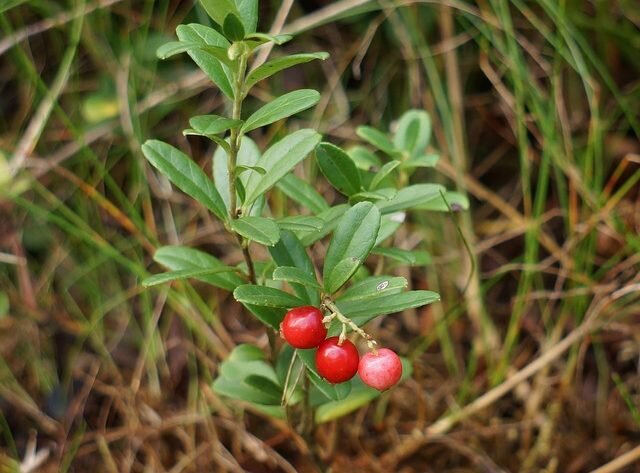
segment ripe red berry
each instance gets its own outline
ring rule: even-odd
[[[329,382],[335,384],[344,382],[350,380],[356,373],[358,369],[359,357],[358,351],[353,343],[348,340],[344,340],[342,344],[338,344],[339,337],[330,337],[322,342],[318,348],[315,359],[318,373]]]
[[[397,354],[391,350],[384,348],[376,350],[376,353],[370,352],[364,355],[361,359],[359,365],[358,372],[363,382],[372,387],[381,391],[385,390],[393,386],[400,380],[402,373],[402,366],[401,361]]]
[[[327,330],[322,322],[323,314],[318,308],[310,306],[302,306],[289,310],[280,326],[281,334],[290,345],[296,348],[303,349],[315,348],[326,338]]]

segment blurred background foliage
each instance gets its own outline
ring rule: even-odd
[[[301,85],[323,92],[317,108],[286,122],[288,130],[311,124],[336,144],[357,145],[356,127],[364,123],[387,130],[408,107],[428,110],[433,122],[432,149],[442,155],[437,171],[420,170],[412,182],[440,180],[470,196],[471,211],[454,214],[414,213],[393,240],[396,247],[429,250],[433,263],[424,267],[396,269],[416,287],[440,291],[443,303],[389,317],[370,328],[382,342],[414,360],[414,378],[345,419],[321,426],[314,440],[332,471],[521,471],[540,472],[637,471],[640,454],[640,278],[640,140],[640,8],[636,0],[487,0],[469,1],[365,0],[260,2],[260,29],[295,33],[296,39],[283,47],[286,53],[329,50],[331,59],[294,68],[279,79],[260,84],[248,108]],[[214,150],[209,142],[180,134],[190,116],[224,110],[229,105],[186,57],[158,63],[155,52],[181,22],[210,22],[201,8],[186,0],[0,0],[0,471],[288,471],[313,471],[306,444],[285,425],[221,399],[209,388],[220,362],[238,342],[265,344],[264,329],[225,293],[193,282],[144,291],[138,281],[159,269],[150,260],[156,246],[179,243],[204,249],[232,264],[242,257],[219,223],[148,168],[139,145],[150,136],[175,144],[207,168]],[[252,136],[262,147],[286,133],[283,122]],[[275,213],[291,211],[293,204],[282,194],[271,203]],[[327,197],[340,200],[320,177],[311,183]],[[317,244],[315,258],[321,262],[325,247]]]

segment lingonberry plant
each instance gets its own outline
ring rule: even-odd
[[[262,151],[249,135],[264,138],[272,134],[257,134],[257,130],[314,106],[321,96],[316,90],[303,89],[285,93],[249,113],[243,113],[246,100],[256,107],[251,88],[280,71],[313,60],[324,60],[329,56],[322,52],[281,55],[259,65],[252,62],[256,49],[269,42],[279,46],[292,38],[286,35],[273,36],[256,32],[258,0],[200,0],[212,21],[212,27],[194,23],[177,27],[178,41],[167,43],[157,51],[162,59],[185,51],[229,101],[232,116],[206,115],[192,117],[184,134],[204,136],[215,145],[211,178],[187,154],[164,142],[149,139],[142,147],[145,158],[177,187],[208,209],[222,224],[242,251],[244,262],[231,266],[200,250],[179,246],[161,247],[153,259],[170,270],[144,280],[146,287],[190,277],[232,292],[235,299],[264,324],[270,341],[268,350],[247,344],[239,345],[221,365],[213,387],[220,394],[277,417],[309,421],[310,414],[318,424],[352,412],[412,373],[409,365],[388,348],[380,348],[363,327],[374,318],[429,304],[439,299],[438,294],[425,290],[409,290],[406,278],[386,274],[396,265],[424,265],[430,261],[425,251],[396,248],[390,241],[410,210],[444,210],[467,205],[462,197],[436,184],[410,183],[415,169],[434,167],[439,156],[427,152],[431,131],[430,117],[423,111],[413,110],[403,115],[391,135],[370,127],[359,127],[357,133],[367,146],[356,146],[347,152],[332,143],[322,142],[318,131],[303,128],[273,141]],[[303,176],[300,164],[310,155],[315,155],[315,164],[341,196],[333,206]],[[323,260],[311,260],[309,248],[328,238],[328,247]],[[272,203],[275,194],[288,201],[288,214],[278,213]],[[255,260],[255,244],[267,247],[270,258]],[[368,353],[359,359],[358,348]]]

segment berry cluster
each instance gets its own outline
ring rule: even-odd
[[[376,389],[383,391],[393,386],[399,381],[402,374],[402,365],[400,359],[396,353],[386,348],[376,349],[370,337],[359,328],[355,331],[365,338],[371,351],[360,358],[358,351],[354,344],[345,338],[347,325],[353,328],[352,323],[341,314],[335,312],[324,318],[323,313],[320,309],[310,306],[302,306],[289,310],[280,326],[281,334],[288,343],[295,348],[304,349],[317,348],[315,359],[318,373],[329,382],[335,384],[348,381],[358,372],[363,382]],[[328,325],[335,316],[343,325],[343,331],[340,336],[326,338]]]

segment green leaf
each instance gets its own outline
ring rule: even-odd
[[[367,404],[381,395],[381,392],[364,384],[358,376],[351,381],[352,387],[350,394],[341,400],[324,403],[316,409],[315,416],[316,423],[322,423],[334,420],[352,412]],[[410,362],[406,358],[401,357],[403,369],[400,382],[409,378],[412,374],[413,370]]]
[[[242,304],[258,319],[265,324],[279,331],[280,324],[284,318],[286,311],[284,308],[280,308],[268,307],[244,303]]]
[[[324,225],[324,221],[318,217],[308,216],[291,216],[278,219],[277,224],[281,229],[288,230],[295,232],[302,232],[318,231],[322,229]]]
[[[375,245],[378,246],[385,240],[394,234],[404,221],[407,215],[403,212],[395,212],[397,213],[383,214],[381,220],[381,224],[377,239]]]
[[[373,153],[367,149],[363,147],[359,146],[355,146],[348,151],[349,155],[359,169],[366,171],[370,171],[375,172],[382,166],[382,163],[378,157]]]
[[[222,26],[227,15],[231,13],[240,16],[236,4],[235,0],[200,0],[200,2],[203,7],[212,20],[219,25]]]
[[[421,210],[449,212],[449,206],[452,211],[469,210],[469,201],[467,197],[461,193],[450,191],[446,191],[444,194],[448,207],[445,203],[441,195],[436,196],[431,200],[416,207]]]
[[[329,54],[325,52],[319,52],[315,53],[304,53],[281,57],[270,60],[250,72],[246,79],[246,90],[250,89],[255,84],[275,74],[280,71],[296,65],[309,62],[317,59],[324,60],[328,58]]]
[[[291,40],[293,36],[288,34],[272,35],[261,33],[252,33],[245,36],[245,42],[254,43],[249,45],[254,48],[260,45],[271,42],[277,45],[281,45]]]
[[[373,388],[366,386],[360,386],[352,388],[351,392],[344,400],[338,400],[322,404],[316,409],[315,416],[315,420],[317,424],[328,422],[344,416],[354,411],[380,396],[380,392]]]
[[[430,168],[435,167],[440,157],[438,154],[430,154],[426,155],[420,155],[403,162],[401,167],[406,169],[422,167],[425,168]]]
[[[401,164],[400,161],[395,161],[395,160],[387,163],[378,171],[372,180],[369,186],[369,190],[375,190],[382,181],[393,172],[393,170]]]
[[[268,249],[273,259],[279,266],[296,267],[305,273],[309,279],[315,280],[316,276],[313,264],[302,244],[292,232],[284,230],[281,233],[280,241],[274,246]],[[295,283],[290,284],[297,295],[307,303],[314,306],[318,306],[320,302],[318,292],[312,288]]]
[[[403,277],[387,276],[386,275],[369,277],[352,285],[343,292],[341,296],[336,299],[337,302],[355,302],[368,299],[379,296],[385,295],[396,294],[404,291],[408,286],[407,280]]]
[[[296,177],[294,174],[290,173],[277,182],[277,186],[286,196],[307,208],[316,214],[327,210],[329,206],[323,197],[308,182]]]
[[[262,175],[266,174],[266,170],[263,168],[259,166],[258,166],[236,165],[235,172],[236,170],[235,174],[238,176],[246,172],[256,172],[261,175]]]
[[[347,396],[351,389],[351,383],[347,382],[338,384],[331,384],[324,380],[317,372],[315,361],[315,357],[316,349],[304,350],[297,349],[296,351],[298,356],[302,361],[306,368],[310,379],[315,386],[319,389],[324,396],[331,400],[338,400]]]
[[[241,129],[242,133],[246,133],[257,128],[264,126],[290,116],[313,106],[320,100],[320,93],[311,89],[301,89],[283,95],[268,103],[251,115],[245,122]]]
[[[189,55],[198,66],[227,97],[233,100],[234,95],[232,86],[233,80],[233,75],[230,69],[214,55],[210,52],[199,49],[188,50]],[[229,42],[219,33],[212,28],[197,24],[191,24],[187,25],[179,25],[176,30],[177,36],[181,41],[202,42],[208,45],[223,48],[226,50],[229,46]]]
[[[193,278],[226,272],[238,272],[237,268],[225,267],[217,267],[219,268],[205,269],[181,270],[168,272],[154,275],[143,280],[141,284],[145,287],[150,287],[168,282],[190,278]]]
[[[356,130],[357,135],[375,147],[390,155],[394,155],[398,154],[398,150],[394,146],[387,136],[382,132],[374,128],[367,126],[359,126]]]
[[[307,271],[296,267],[288,266],[278,266],[273,273],[273,279],[278,280],[296,283],[312,288],[321,289],[321,287],[316,278],[311,276]]]
[[[236,14],[230,12],[225,16],[224,21],[222,26],[223,32],[227,39],[231,41],[241,41],[245,36],[245,31],[244,26]]]
[[[409,110],[403,114],[398,123],[396,132],[394,138],[394,144],[397,149],[401,149],[407,151],[410,157],[416,157],[423,153],[430,140],[431,134],[431,120],[429,114],[422,110]]]
[[[293,295],[278,289],[265,286],[247,284],[237,287],[234,291],[234,298],[240,303],[264,307],[283,308],[287,309],[305,305],[305,302]]]
[[[213,256],[199,250],[180,246],[166,246],[158,249],[154,255],[154,261],[164,266],[173,271],[189,271],[208,270],[220,268],[228,268],[223,263]],[[232,291],[238,286],[246,283],[246,280],[236,273],[230,272],[222,272],[224,273],[194,276],[194,278],[221,288]]]
[[[156,140],[148,140],[142,146],[143,154],[150,163],[167,177],[173,184],[205,206],[221,220],[226,221],[227,215],[224,203],[214,184],[198,166],[188,156],[169,144]]]
[[[257,389],[265,394],[271,396],[275,399],[275,403],[279,402],[282,396],[282,388],[277,384],[273,381],[268,378],[255,374],[253,374],[246,377],[244,381],[248,385]]]
[[[385,188],[374,191],[363,191],[358,193],[351,196],[349,200],[352,203],[354,203],[365,200],[375,201],[382,200],[387,201],[391,199],[397,195],[397,190],[392,188]]]
[[[383,214],[395,212],[411,208],[415,208],[428,203],[436,198],[440,198],[440,192],[444,191],[443,186],[435,184],[416,184],[400,189],[397,194],[393,199],[386,201],[379,201],[375,203]]]
[[[346,152],[331,143],[323,142],[316,147],[315,153],[317,162],[322,172],[332,185],[342,193],[348,196],[355,194],[361,190],[361,183],[360,174],[355,164]]]
[[[265,355],[263,351],[258,347],[254,345],[248,344],[240,344],[235,347],[229,356],[227,360],[242,361],[246,361],[265,360]]]
[[[214,381],[213,386],[214,391],[221,395],[237,400],[260,404],[274,405],[279,403],[279,399],[276,399],[273,395],[264,392],[254,387],[242,382],[234,381],[224,377],[219,377]]]
[[[382,247],[378,248],[374,248],[371,253],[387,257],[412,266],[419,265],[425,265],[431,263],[431,257],[426,251],[414,250],[405,250],[397,248],[387,248]]]
[[[260,196],[273,186],[284,176],[309,154],[320,140],[320,135],[312,129],[303,129],[290,134],[273,145],[265,152],[260,161],[259,165],[266,170],[266,174],[261,176],[252,173],[246,185],[248,192],[244,206],[249,206]]]
[[[340,217],[351,207],[347,204],[339,204],[317,214],[317,217],[322,219],[325,223],[320,231],[308,234],[301,237],[301,241],[304,246],[309,246],[327,235],[337,227]]]
[[[176,42],[170,42],[165,44],[158,48],[157,55],[160,59],[166,59],[180,53],[201,50],[210,54],[223,64],[230,64],[231,62],[227,54],[227,50],[223,47],[207,45],[201,42],[192,42],[178,41]]]
[[[201,115],[192,117],[189,121],[190,126],[198,133],[207,136],[222,133],[234,127],[238,127],[242,124],[242,120],[236,120],[216,115]]]
[[[236,7],[239,14],[239,17],[242,23],[247,34],[255,34],[258,21],[258,0],[235,0]]]
[[[342,313],[350,318],[356,325],[361,326],[376,317],[382,315],[397,313],[407,309],[420,307],[440,300],[440,295],[432,291],[418,290],[392,294],[386,294],[364,299],[335,301]]]
[[[202,47],[202,43],[189,42],[177,41],[173,41],[164,44],[159,47],[156,52],[157,57],[163,60],[173,56],[187,51],[191,49],[198,49]]]
[[[247,216],[237,219],[233,219],[230,223],[233,230],[249,240],[255,241],[268,246],[273,246],[280,240],[280,230],[274,220],[268,218],[253,216]]]
[[[214,181],[228,211],[230,203],[229,184],[229,175],[226,150],[222,148],[218,148],[214,154],[213,159],[213,173]],[[243,135],[236,159],[236,166],[254,167],[260,161],[260,151],[254,141]],[[251,209],[250,215],[260,215],[265,197],[261,196],[257,205],[254,205]],[[252,173],[243,173],[238,177],[246,189]]]
[[[380,225],[380,213],[374,205],[368,202],[360,202],[346,212],[340,220],[329,245],[326,256],[323,277],[327,292],[332,293],[338,290],[355,272],[359,268],[352,263],[357,260],[360,265],[366,258],[375,243]],[[347,266],[351,268],[351,273],[344,271]],[[347,263],[342,262],[347,259]]]

